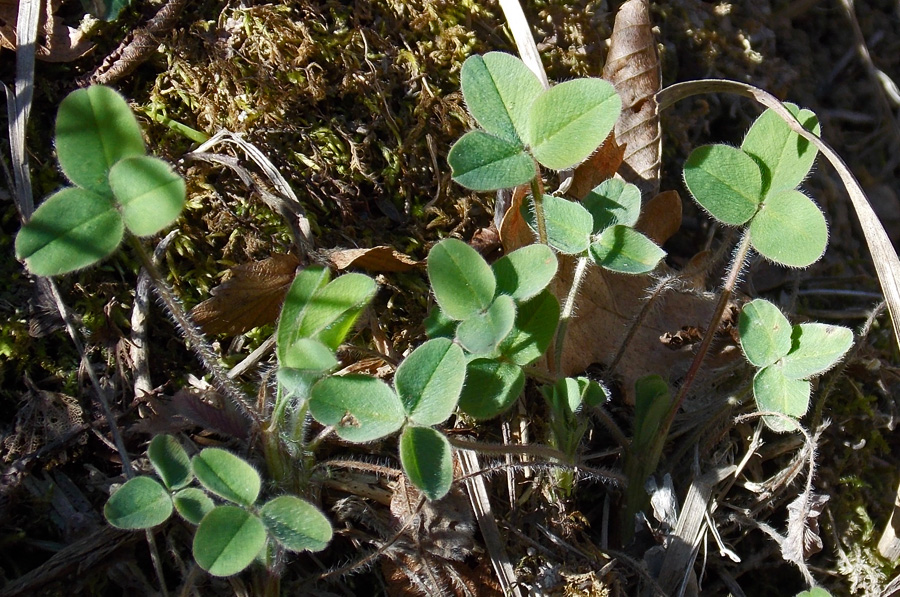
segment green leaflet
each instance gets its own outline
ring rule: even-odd
[[[771,195],[766,199],[757,215],[753,219],[750,225],[751,244],[761,255],[783,265],[794,267],[807,267],[819,259],[824,253],[827,243],[828,235],[827,224],[821,211],[811,200],[800,192],[795,190],[785,190]]]
[[[448,493],[453,479],[453,467],[451,447],[446,437],[438,431],[430,428],[410,425],[406,427],[400,439],[399,449],[402,467],[410,481],[430,500],[440,499]]]
[[[792,329],[788,320],[774,304],[762,299],[757,299],[743,306],[739,319],[740,342],[745,355],[749,362],[758,367],[765,367],[774,363],[787,354],[791,348],[791,337]]]
[[[485,131],[512,143],[523,145],[522,140],[526,133],[530,108],[535,99],[543,90],[542,84],[520,59],[512,55],[499,52],[490,52],[482,56],[470,56],[463,64],[460,74],[460,84],[468,110]]]
[[[428,276],[436,299],[445,315],[455,320],[463,320],[484,312],[493,302],[496,286],[494,275],[490,267],[476,251],[461,241],[450,238],[437,243],[429,253],[427,266]]]
[[[660,261],[665,255],[664,251],[646,237],[632,228],[622,225],[615,225],[604,230],[590,246],[590,255],[593,261],[608,270],[627,274],[640,274],[649,272],[656,268]]]
[[[684,177],[686,185],[698,203],[716,219],[725,224],[732,225],[741,225],[749,221],[755,214],[762,198],[762,177],[756,161],[743,151],[726,145],[707,145],[695,149],[690,155],[684,166]]]
[[[488,191],[513,187],[529,182],[537,173],[532,157],[525,153],[521,145],[502,139],[479,130],[474,130],[467,133],[453,145],[448,155],[448,162],[451,167],[453,180],[464,187],[477,191]]]
[[[787,123],[769,108],[753,124],[742,142],[742,150],[755,159],[761,168],[764,196],[780,191],[793,189],[799,185],[809,172],[816,158],[817,150],[811,143],[790,129]],[[818,136],[821,129],[814,113],[790,103],[785,103],[786,108],[796,116],[803,127]]]
[[[81,188],[70,187],[62,189],[45,200],[23,226],[16,238],[15,246],[17,258],[24,259],[30,271],[38,275],[54,276],[84,268],[110,255],[118,246],[124,236],[124,222],[110,199]]]
[[[583,161],[600,146],[612,130],[621,112],[621,100],[610,83],[601,79],[585,78],[568,81],[555,86],[546,91],[535,100],[531,108],[527,142],[535,159],[545,167],[557,170],[569,168]]]

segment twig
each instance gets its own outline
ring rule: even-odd
[[[78,80],[79,86],[85,86],[89,84],[110,84],[128,75],[149,58],[153,52],[159,47],[159,36],[166,33],[174,27],[183,8],[187,4],[187,0],[169,0],[147,23],[144,27],[135,30],[128,41],[123,41],[103,62],[93,73]]]

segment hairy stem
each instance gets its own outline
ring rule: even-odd
[[[447,436],[449,443],[456,448],[474,451],[487,454],[500,454],[505,455],[509,454],[526,455],[544,459],[551,461],[567,462],[568,458],[564,453],[554,448],[538,444],[511,444],[509,445],[462,440],[451,436]]]
[[[543,190],[540,175],[536,175],[531,182],[532,197],[534,208],[539,242],[542,244],[548,244],[548,240],[543,207]]]
[[[720,292],[719,299],[709,325],[687,373],[670,408],[668,415],[660,429],[657,441],[664,441],[678,411],[683,403],[690,388],[708,352],[710,346],[721,323],[722,318],[744,266],[750,249],[750,238],[749,231],[745,231],[737,248],[728,274]]]
[[[562,363],[562,355],[566,334],[574,311],[575,301],[585,274],[589,261],[587,256],[581,256],[577,260],[571,285],[561,312],[559,324],[557,330],[554,353],[554,364],[553,368],[558,375],[560,371]]]
[[[155,264],[137,238],[130,234],[128,238],[131,245],[151,279],[155,290],[173,319],[200,359],[204,366],[211,374],[217,389],[233,402],[239,410],[254,422],[258,428],[262,428],[261,421],[252,403],[218,363],[215,353],[200,331],[189,317],[174,292],[163,278]]]

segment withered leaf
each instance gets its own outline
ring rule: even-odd
[[[660,341],[668,348],[672,350],[676,350],[686,346],[700,342],[703,337],[703,333],[701,329],[694,326],[683,326],[682,329],[674,333],[667,332],[660,336]]]
[[[501,222],[499,233],[501,243],[506,254],[524,246],[531,244],[535,241],[534,235],[521,214],[521,205],[526,195],[527,186],[519,186],[514,192],[508,208]]]
[[[591,190],[602,182],[614,176],[621,165],[626,151],[626,147],[617,143],[614,132],[611,132],[604,142],[587,160],[576,167],[572,183],[567,191],[567,195],[579,200],[583,199]]]
[[[39,28],[38,45],[35,51],[36,58],[48,62],[70,62],[83,56],[93,48],[94,44],[86,40],[84,33],[77,29],[68,26],[56,14],[61,7],[67,3],[63,0],[48,0],[44,5],[45,9],[39,20]],[[18,0],[0,0],[0,47],[16,50],[16,28],[19,4]]]
[[[562,354],[561,371],[565,376],[583,373],[591,364],[609,365],[628,333],[629,327],[644,305],[648,290],[658,282],[653,276],[616,274],[598,267],[588,267],[577,298],[574,318],[568,329]],[[634,381],[653,372],[673,380],[681,377],[687,370],[693,357],[691,351],[673,351],[659,339],[665,333],[683,326],[708,327],[714,308],[714,295],[692,290],[672,290],[663,295],[635,333],[625,350],[615,373],[621,381],[626,400],[633,401]],[[520,206],[526,193],[523,188],[515,193],[501,225],[500,234],[504,252],[508,253],[534,242],[533,235],[520,215]],[[560,256],[559,275],[550,288],[562,303],[570,289],[575,263],[574,257]],[[738,353],[724,351],[710,356],[724,364]]]
[[[681,225],[682,219],[682,203],[678,191],[670,190],[658,194],[644,204],[641,210],[641,214],[635,228],[643,233],[656,243],[662,245],[677,232]]]
[[[231,277],[211,291],[212,297],[194,307],[190,314],[195,323],[207,334],[240,334],[256,327],[276,321],[286,294],[294,278],[299,262],[292,254],[278,254],[264,260],[236,266],[230,270]]]
[[[370,248],[350,249],[341,249],[330,252],[327,257],[335,269],[342,270],[353,267],[375,272],[399,272],[408,271],[418,266],[420,262],[388,246],[379,246]]]
[[[818,520],[830,496],[818,494],[808,494],[804,492],[788,505],[788,519],[787,534],[781,546],[783,559],[803,566],[806,559],[812,555],[822,550],[823,546],[822,540],[819,534],[819,525]]]
[[[626,145],[624,164],[619,172],[624,179],[637,185],[645,196],[655,196],[659,191],[659,181],[661,150],[661,131],[655,95],[661,88],[661,71],[650,20],[648,0],[628,0],[619,8],[610,41],[610,48],[603,71],[603,78],[611,82],[622,100],[623,108],[614,130],[619,143]]]

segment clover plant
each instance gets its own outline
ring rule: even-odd
[[[827,226],[824,215],[813,202],[796,188],[808,174],[818,153],[815,147],[796,133],[771,110],[767,110],[751,126],[740,148],[723,145],[707,145],[693,150],[684,167],[685,183],[696,201],[715,219],[725,225],[748,226],[750,244],[761,255],[777,263],[793,267],[806,267],[818,260],[824,252],[828,236]],[[793,104],[785,104],[804,127],[818,135],[821,128],[814,114]]]
[[[583,162],[608,136],[620,115],[621,102],[611,84],[599,79],[576,79],[546,89],[520,59],[501,52],[467,58],[461,70],[461,86],[469,112],[480,127],[460,137],[447,155],[454,181],[474,191],[489,191],[529,184],[531,194],[521,213],[539,241],[506,254],[491,265],[471,246],[450,237],[435,244],[428,253],[427,274],[436,304],[424,324],[428,339],[410,350],[389,380],[358,373],[338,374],[337,351],[378,289],[373,278],[349,272],[332,280],[328,269],[311,265],[298,273],[288,290],[276,330],[277,380],[274,403],[260,432],[268,470],[279,488],[307,492],[318,442],[329,433],[353,443],[375,442],[399,433],[398,457],[408,479],[429,501],[445,497],[453,482],[452,445],[439,427],[457,413],[481,421],[503,414],[522,393],[528,372],[546,383],[541,389],[548,406],[550,439],[562,464],[573,465],[587,425],[582,411],[604,404],[608,392],[594,380],[559,376],[560,354],[584,269],[590,264],[623,274],[645,274],[654,270],[666,253],[636,229],[642,198],[637,186],[613,178],[598,185],[579,203],[544,190],[541,168],[564,170]],[[55,135],[60,167],[73,185],[48,197],[16,238],[16,253],[36,275],[56,275],[87,267],[114,252],[127,231],[139,237],[154,234],[177,219],[185,199],[184,181],[165,163],[147,155],[140,128],[123,98],[107,87],[92,87],[72,93],[60,106]],[[248,462],[222,449],[208,448],[191,458],[172,436],[160,435],[152,439],[147,454],[159,480],[145,476],[130,479],[111,496],[103,512],[112,526],[145,530],[167,521],[174,511],[195,528],[193,551],[197,564],[215,576],[234,575],[265,555],[266,545],[296,552],[324,550],[333,535],[329,520],[314,504],[294,495],[278,495],[261,504],[262,478]],[[796,188],[811,169],[817,151],[769,110],[752,125],[740,148],[713,144],[696,149],[685,163],[684,180],[695,200],[720,224],[747,227],[713,319],[717,322],[751,247],[767,259],[792,267],[807,267],[823,255],[828,228],[821,210]],[[811,379],[833,366],[848,351],[854,336],[847,328],[812,323],[792,326],[772,303],[756,299],[742,309],[739,325],[741,347],[756,371],[752,386],[759,410],[797,418],[807,412]],[[642,483],[656,469],[671,422],[690,384],[695,367],[673,400],[663,378],[651,374],[637,381],[634,435],[625,453],[628,513],[634,515],[646,499]],[[559,254],[576,257],[574,281],[562,305],[549,287],[559,271]],[[790,104],[790,110],[810,131],[820,132],[815,115]],[[557,474],[557,491],[568,496],[575,484],[571,467]],[[793,429],[779,418],[767,417],[765,423],[778,432]],[[309,418],[325,428],[310,440]],[[698,366],[712,336],[709,331],[696,359]],[[546,355],[549,372],[535,367]]]
[[[113,253],[122,241],[126,230],[137,236],[153,235],[174,222],[181,212],[185,199],[185,181],[159,158],[148,156],[139,125],[125,100],[112,89],[102,86],[92,86],[71,93],[60,103],[54,136],[60,167],[73,186],[59,190],[44,201],[20,230],[15,243],[16,254],[34,274],[46,276],[60,275],[92,265]]]
[[[725,225],[746,226],[745,235],[732,267],[731,284],[735,280],[750,247],[769,260],[790,267],[807,267],[819,259],[825,251],[828,235],[825,218],[820,209],[796,188],[809,173],[817,153],[816,147],[796,133],[771,110],[767,110],[754,122],[739,148],[722,145],[707,145],[693,151],[684,165],[684,181],[696,201],[715,219]],[[829,369],[847,352],[853,341],[853,332],[843,327],[812,323],[792,327],[777,307],[761,298],[744,305],[739,320],[740,342],[746,357],[758,370],[752,383],[758,410],[780,413],[796,419],[804,415],[808,407],[811,388],[809,379]],[[815,114],[792,104],[785,105],[806,129],[818,135],[820,128]],[[766,424],[775,431],[792,431],[797,426],[781,418],[765,417]]]
[[[148,457],[161,482],[146,476],[135,477],[124,484],[109,498],[103,513],[111,525],[124,529],[147,529],[165,522],[174,510],[187,522],[196,526],[193,544],[194,557],[199,566],[215,576],[230,576],[247,568],[259,555],[269,541],[289,551],[320,551],[331,541],[332,529],[329,521],[319,509],[303,499],[288,495],[277,496],[261,505],[257,503],[261,487],[261,478],[254,468],[244,460],[222,449],[206,448],[191,459],[174,437],[159,434],[151,442],[148,449]],[[191,486],[194,480],[199,481],[200,487]]]
[[[853,332],[845,327],[814,323],[805,323],[792,326],[777,307],[764,299],[757,299],[743,306],[739,320],[740,341],[744,353],[749,362],[758,368],[753,381],[753,392],[759,410],[780,413],[796,419],[802,417],[807,412],[811,390],[810,378],[820,375],[835,365],[852,346]],[[790,431],[796,429],[796,425],[780,417],[763,417],[767,425],[775,431]]]
[[[634,274],[651,272],[666,253],[633,228],[640,211],[641,196],[636,186],[612,179],[595,188],[581,204],[542,191],[540,166],[554,170],[571,168],[586,159],[608,136],[619,117],[621,101],[610,83],[601,79],[585,78],[568,81],[545,90],[537,78],[520,59],[504,53],[493,52],[480,56],[471,56],[464,62],[461,72],[461,86],[469,112],[481,128],[467,133],[454,144],[448,156],[454,181],[472,190],[489,191],[531,183],[531,206],[523,205],[523,214],[541,242],[564,254],[583,256],[611,271]],[[495,326],[509,319],[509,306],[498,304],[485,317]]]

